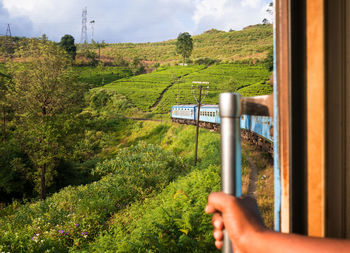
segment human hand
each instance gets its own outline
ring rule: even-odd
[[[267,230],[263,222],[258,209],[257,204],[255,199],[249,197],[237,198],[227,194],[219,192],[220,193],[211,193],[208,198],[208,204],[205,209],[206,213],[213,213],[212,223],[214,227],[213,235],[215,239],[215,244],[218,249],[221,249],[223,242],[223,231],[225,228],[232,242],[234,249],[240,252],[244,250],[251,240],[260,232]]]

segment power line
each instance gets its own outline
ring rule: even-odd
[[[6,35],[4,36],[8,37],[12,37],[11,29],[10,24],[7,24]]]
[[[87,27],[87,7],[85,7],[84,9],[83,7],[82,16],[82,23],[81,38],[80,43],[83,44],[84,42],[84,44],[88,42]]]

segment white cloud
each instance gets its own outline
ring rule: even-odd
[[[3,5],[3,2],[0,0],[0,35],[5,35],[7,30],[8,25],[10,25],[10,27],[12,35],[19,36],[17,35],[24,36],[31,36],[31,35],[33,31],[33,26],[31,21],[28,17],[19,15],[12,17],[9,12]]]
[[[78,42],[80,41],[82,9],[86,6],[88,10],[88,36],[91,36],[89,21],[95,20],[94,39],[98,41],[104,40],[108,42],[125,42],[160,41],[175,38],[181,32],[187,31],[194,35],[212,28],[227,30],[231,29],[239,29],[251,24],[261,23],[263,13],[261,11],[268,0],[4,0],[0,0],[0,9],[2,3],[7,16],[11,18],[21,35],[40,36],[44,33],[48,35],[49,39],[58,40],[65,34],[72,34]],[[23,28],[32,23],[32,28],[25,33]],[[25,18],[26,23],[18,21],[18,17]]]
[[[214,1],[210,0],[195,0],[196,2],[195,13],[194,11],[193,19],[196,26],[196,32],[200,32],[206,29],[214,28],[224,30],[235,29],[233,30],[241,29],[246,26],[253,24],[261,23],[262,19],[264,18],[263,14],[261,10],[265,8],[267,0],[218,0]]]
[[[259,6],[261,2],[260,0],[242,0],[241,2],[241,6],[246,7],[248,7],[255,8]]]

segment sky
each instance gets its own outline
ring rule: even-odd
[[[192,35],[200,34],[213,28],[226,31],[231,29],[240,30],[246,26],[261,23],[264,18],[271,19],[271,15],[266,12],[270,0],[0,0],[0,35],[5,35],[8,24],[10,24],[12,36],[38,37],[45,33],[50,40],[58,41],[66,34],[72,35],[77,43],[81,41],[82,19],[82,8],[87,7],[87,33],[89,42],[92,38],[98,42],[116,43],[123,42],[154,42],[175,39],[179,33],[188,32]],[[90,22],[94,20],[93,27]]]

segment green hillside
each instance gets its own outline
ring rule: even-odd
[[[207,57],[213,59],[217,59],[228,62],[239,61],[252,61],[263,60],[272,46],[272,33],[273,35],[272,25],[254,25],[246,28],[242,30],[226,32],[213,29],[202,34],[193,36],[194,48],[190,58],[194,60]],[[113,58],[118,56],[128,60],[138,58],[147,61],[164,63],[165,62],[181,62],[181,57],[176,55],[175,50],[176,39],[167,41],[154,43],[123,43],[111,44],[100,50],[101,54],[108,57]]]
[[[271,94],[272,88],[267,81],[271,73],[261,64],[254,65],[238,63],[235,64],[218,64],[208,67],[201,65],[168,67],[164,69],[160,69],[149,74],[141,75],[134,77],[120,79],[105,86],[105,88],[115,91],[123,95],[132,102],[135,106],[144,111],[152,111],[156,113],[164,113],[169,112],[172,105],[179,104],[191,104],[196,103],[192,94],[192,81],[203,81],[210,82],[209,86],[208,95],[203,103],[213,104],[217,104],[218,100],[219,94],[223,92],[236,92],[240,93],[244,96],[249,96]]]

